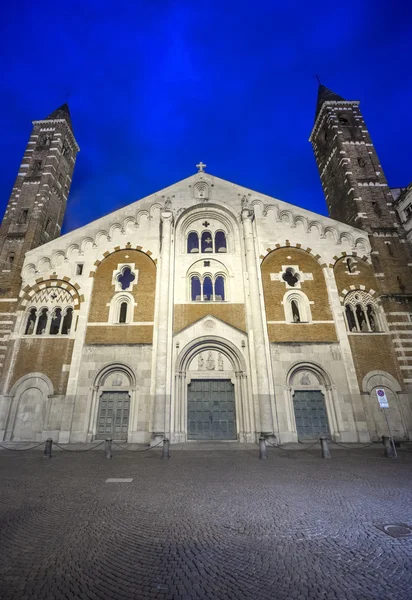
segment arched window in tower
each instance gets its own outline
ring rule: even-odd
[[[13,266],[15,257],[15,255],[13,252],[9,254],[7,260],[9,268],[11,268]]]
[[[119,317],[119,323],[126,323],[127,319],[127,310],[128,306],[127,302],[123,302],[120,304]]]
[[[388,254],[391,256],[393,256],[393,251],[392,246],[390,242],[385,242],[386,248],[387,246]]]
[[[301,321],[299,308],[297,300],[292,300],[291,303],[292,318],[294,323],[300,323]]]
[[[352,306],[350,305],[346,305],[345,309],[346,317],[347,322],[349,331],[351,332],[355,332],[357,331],[357,327],[355,318]]]
[[[222,253],[226,253],[227,251],[226,234],[222,231],[217,231],[215,235],[215,252]]]
[[[193,276],[191,279],[191,297],[192,301],[199,301],[202,299],[201,296],[201,285],[200,280],[198,276]]]
[[[225,283],[224,281],[224,277],[220,275],[216,277],[215,282],[215,300],[218,301],[224,301],[225,299],[225,291],[224,287]]]
[[[339,121],[339,124],[343,126],[349,126],[349,119],[348,121],[347,115],[342,114],[338,116]]]
[[[64,317],[63,322],[61,334],[70,334],[72,324],[73,314],[73,310],[72,308],[68,308]]]
[[[198,253],[199,251],[199,237],[197,232],[190,232],[188,236],[187,247],[187,252],[190,253]]]
[[[38,318],[36,330],[36,335],[44,335],[46,332],[47,323],[48,319],[48,310],[47,308],[43,308],[40,313],[39,317]]]
[[[201,238],[201,249],[202,253],[212,253],[213,251],[213,240],[211,235],[209,231],[203,231]]]
[[[22,209],[20,212],[18,220],[18,224],[26,224],[28,219],[28,209]]]
[[[203,300],[205,301],[209,301],[213,300],[213,288],[212,281],[211,277],[207,276],[206,276],[203,281]]]
[[[357,159],[358,165],[362,168],[364,168],[366,165],[366,163],[363,157],[358,157]]]
[[[62,320],[62,312],[60,308],[56,308],[53,312],[52,317],[50,328],[50,335],[55,335],[59,334],[61,322]]]
[[[25,331],[25,335],[31,335],[34,333],[34,329],[36,320],[36,309],[32,308],[29,313],[28,319],[26,325]]]

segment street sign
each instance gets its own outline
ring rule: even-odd
[[[389,404],[387,399],[385,390],[380,388],[379,387],[376,391],[377,398],[379,402],[381,408],[389,408]]]

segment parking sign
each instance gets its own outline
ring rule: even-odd
[[[379,402],[381,408],[389,408],[388,399],[387,401],[386,393],[384,389],[378,388],[376,391],[377,398]]]

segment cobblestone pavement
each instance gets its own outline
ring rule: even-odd
[[[270,449],[268,461],[258,461],[257,450],[197,451],[194,445],[192,452],[171,449],[171,460],[160,460],[159,449],[145,453],[117,452],[111,461],[103,459],[103,450],[74,454],[59,452],[49,461],[38,451],[20,453],[0,451],[0,597],[4,600],[129,600],[151,599],[176,600],[255,600],[311,599],[316,600],[412,600],[412,537],[395,539],[377,528],[380,524],[401,522],[412,525],[412,452],[402,454],[398,460],[384,459],[379,449],[334,452],[331,460],[320,460],[317,449],[293,454]],[[134,478],[131,483],[106,483],[106,478]]]

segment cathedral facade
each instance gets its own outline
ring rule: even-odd
[[[255,444],[261,435],[280,442],[315,439],[324,433],[341,442],[366,442],[387,434],[386,421],[375,392],[384,387],[389,402],[388,417],[395,439],[412,439],[412,260],[410,244],[393,205],[393,199],[357,102],[345,100],[321,85],[311,139],[331,217],[319,215],[211,175],[200,162],[194,175],[67,234],[59,236],[78,148],[66,104],[34,126],[0,230],[0,289],[1,353],[0,440],[82,442],[109,438],[136,443],[154,443],[166,436],[174,443],[194,440],[236,440]]]

